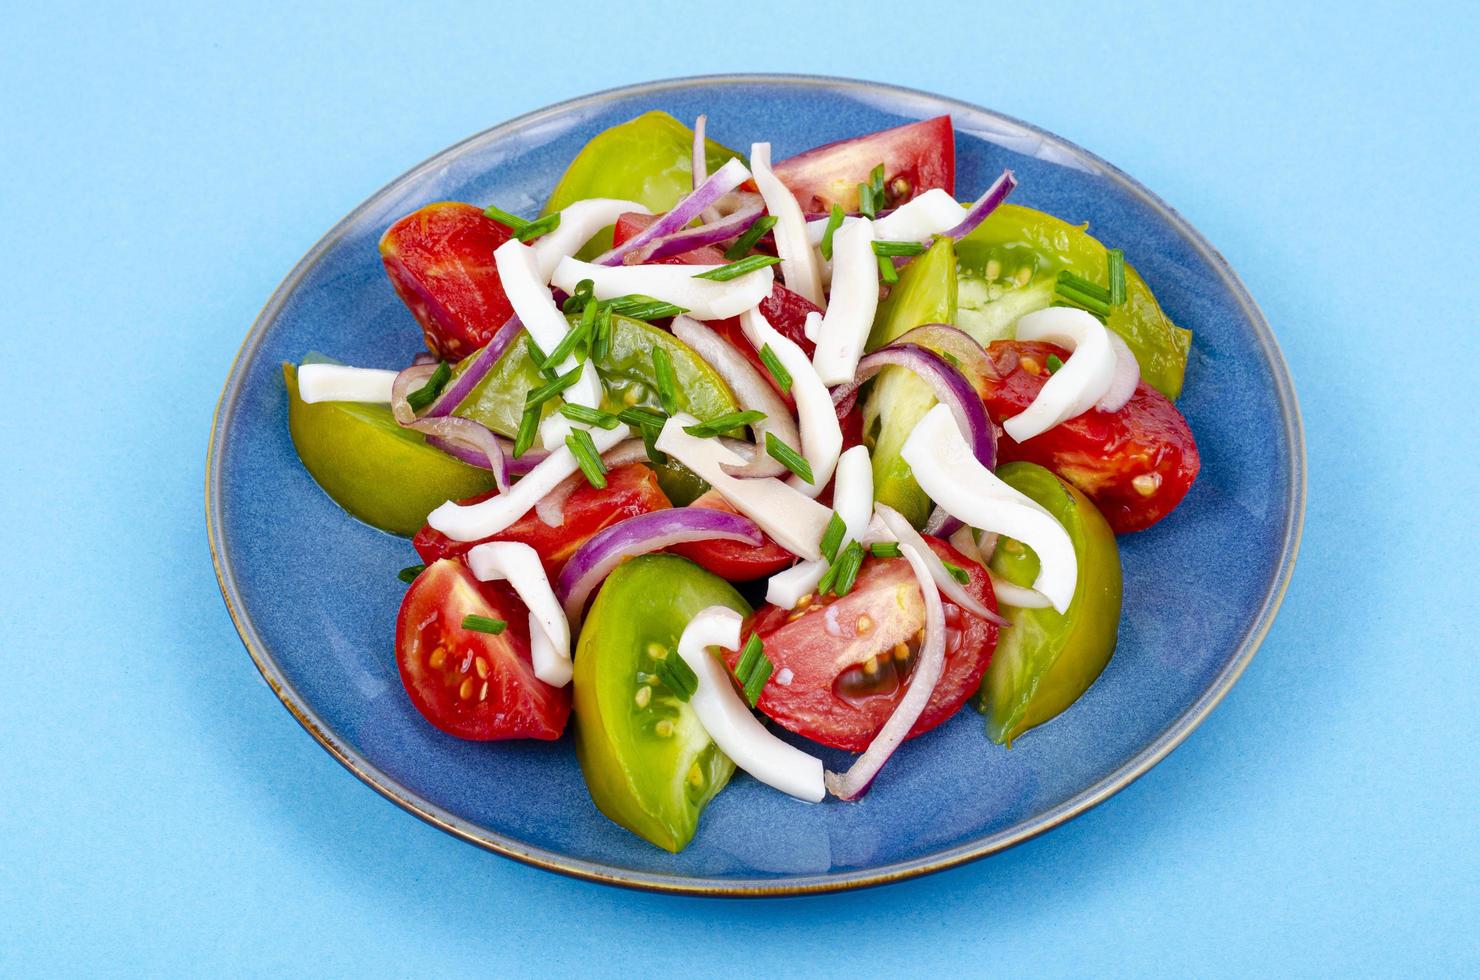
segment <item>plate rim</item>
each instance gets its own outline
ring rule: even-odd
[[[909,87],[847,77],[778,73],[726,73],[660,79],[615,87],[558,102],[520,115],[466,137],[423,160],[365,198],[311,247],[277,286],[253,322],[234,358],[212,417],[205,472],[205,504],[208,545],[220,592],[238,635],[262,677],[291,715],[336,761],[390,802],[450,835],[525,864],[584,880],[654,892],[701,896],[776,897],[843,891],[900,881],[963,865],[1036,837],[1099,805],[1153,768],[1197,728],[1235,685],[1268,632],[1290,583],[1303,532],[1307,489],[1307,464],[1303,424],[1291,374],[1268,322],[1231,264],[1180,213],[1123,171],[1072,141],[1008,115],[963,100]],[[471,145],[541,121],[625,97],[694,87],[760,83],[807,89],[880,93],[924,99],[1000,120],[1095,162],[1109,179],[1145,204],[1195,249],[1223,279],[1255,334],[1268,365],[1291,454],[1291,476],[1279,560],[1263,600],[1239,642],[1234,656],[1191,704],[1126,763],[1048,811],[990,835],[906,861],[850,871],[732,879],[660,874],[615,867],[537,847],[462,819],[398,783],[333,733],[284,675],[245,608],[224,539],[220,483],[223,436],[242,390],[248,356],[262,343],[266,329],[304,279],[370,204],[410,183]]]

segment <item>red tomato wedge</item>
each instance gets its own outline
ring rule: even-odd
[[[611,469],[607,476],[607,487],[601,490],[584,484],[566,499],[563,523],[557,527],[546,525],[533,510],[502,532],[485,540],[516,541],[531,545],[539,554],[549,577],[553,580],[563,565],[576,550],[599,531],[619,521],[648,512],[668,508],[670,503],[660,488],[653,470],[640,463],[632,463]],[[463,555],[481,541],[465,542],[454,541],[427,525],[413,537],[413,545],[427,566],[441,559]],[[490,493],[464,502],[475,502],[494,495]]]
[[[511,231],[470,204],[452,202],[432,203],[396,221],[384,234],[379,245],[382,261],[394,288],[421,325],[429,351],[448,361],[468,356],[485,344],[513,313],[498,276],[492,252],[511,238]]]
[[[1020,444],[1003,433],[997,446],[1000,461],[1029,461],[1050,469],[1091,498],[1117,535],[1145,529],[1168,515],[1184,497],[1200,469],[1200,456],[1187,421],[1169,399],[1142,381],[1127,404],[1112,414],[1092,409]],[[984,404],[996,424],[1026,409],[1050,376],[1045,366],[1051,354],[1067,361],[1068,351],[1042,342],[994,341],[987,350],[997,377],[984,379]]]
[[[670,550],[691,560],[708,570],[732,582],[750,581],[774,574],[792,565],[797,560],[794,555],[767,537],[759,548],[733,541],[713,540],[693,542],[673,546]],[[693,501],[689,506],[706,508],[733,513],[738,513],[718,491],[710,490]]]
[[[950,117],[945,115],[814,148],[776,164],[773,170],[792,192],[805,212],[827,212],[835,202],[848,212],[859,210],[858,184],[869,182],[871,171],[882,163],[885,169],[885,201],[882,206],[894,207],[927,190],[938,188],[954,195],[955,161],[954,131]]]
[[[415,708],[435,727],[451,736],[480,741],[521,738],[552,740],[561,736],[572,707],[569,687],[556,689],[535,677],[530,657],[528,611],[506,583],[480,583],[459,560],[442,560],[431,565],[414,580],[403,600],[397,620],[396,653],[401,678]],[[462,627],[468,615],[505,622],[505,629],[496,635]]]
[[[861,753],[879,732],[908,688],[924,627],[924,606],[917,582],[905,558],[879,559],[868,557],[852,589],[845,597],[816,598],[792,611],[768,605],[758,611],[751,623],[776,671],[759,696],[758,709],[785,728],[824,745]],[[909,737],[925,733],[952,715],[977,689],[997,643],[997,627],[946,600],[946,661],[943,674]],[[986,571],[941,540],[926,538],[935,553],[970,572],[969,592],[991,610],[997,607]],[[729,651],[726,656],[733,670],[741,654]],[[789,671],[790,683],[779,681],[784,671]]]

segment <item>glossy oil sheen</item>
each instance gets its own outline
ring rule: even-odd
[[[1140,186],[1082,149],[1027,125],[953,100],[871,83],[781,76],[739,76],[659,82],[590,96],[515,120],[453,147],[390,184],[329,233],[290,275],[256,322],[227,381],[213,433],[206,494],[212,544],[223,590],[249,651],[290,710],[339,760],[396,803],[467,840],[553,870],[641,887],[709,893],[789,893],[850,887],[922,873],[999,850],[1062,822],[1121,788],[1173,748],[1227,692],[1267,629],[1293,565],[1304,504],[1303,444],[1293,390],[1268,326],[1230,268],[1195,231]],[[1063,715],[1004,750],[986,740],[979,716],[969,710],[900,750],[862,803],[802,805],[741,775],[711,804],[690,847],[677,856],[654,848],[601,817],[586,794],[569,736],[557,743],[466,744],[440,734],[420,720],[399,686],[392,650],[394,618],[404,588],[394,573],[416,559],[408,544],[348,518],[300,466],[289,439],[280,363],[316,349],[359,366],[400,367],[419,348],[418,330],[386,280],[374,246],[393,219],[431,200],[491,201],[534,215],[566,164],[592,134],[653,107],[686,119],[708,112],[712,137],[735,146],[769,138],[778,159],[820,143],[948,111],[957,125],[958,194],[973,197],[1005,166],[1018,173],[1015,201],[1079,221],[1107,243],[1124,248],[1174,321],[1195,331],[1182,407],[1199,442],[1203,470],[1180,509],[1156,528],[1121,539],[1126,599],[1117,653],[1088,693]],[[841,753],[823,752],[830,766],[846,765]]]

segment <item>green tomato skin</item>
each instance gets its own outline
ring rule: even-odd
[[[962,284],[957,325],[983,344],[1012,336],[1011,327],[1021,315],[1052,305],[1058,272],[1068,270],[1102,286],[1108,286],[1107,248],[1086,232],[1086,225],[1073,225],[1034,209],[1004,203],[957,246]],[[1113,308],[1106,325],[1122,337],[1137,358],[1144,380],[1173,400],[1180,394],[1190,345],[1190,332],[1173,324],[1160,307],[1146,282],[1126,263],[1126,304]]]
[[[1115,650],[1122,598],[1122,575],[1116,538],[1101,514],[1083,494],[1036,464],[1017,462],[999,467],[997,477],[1042,505],[1066,528],[1074,545],[1078,569],[1077,587],[1067,612],[1061,615],[1052,609],[1002,608],[1011,625],[1004,629],[980,689],[988,734],[996,743],[1008,745],[1023,733],[1055,717],[1078,699],[1100,674]],[[1031,586],[1040,564],[1030,548],[1002,538],[991,559],[992,570],[1015,584]]]
[[[689,703],[679,701],[657,680],[655,652],[677,657],[677,642],[690,619],[704,608],[720,604],[748,616],[751,608],[729,583],[682,557],[657,554],[634,558],[617,567],[602,585],[582,627],[576,653],[573,684],[576,751],[592,800],[606,817],[655,845],[677,854],[691,841],[703,808],[728,783],[735,766],[709,738]]]
[[[871,451],[876,499],[900,512],[917,527],[926,522],[932,505],[899,452],[915,425],[936,402],[931,388],[914,374],[900,367],[887,367],[874,379],[862,406],[863,430]],[[866,349],[871,351],[882,347],[917,326],[934,323],[954,324],[957,310],[957,265],[953,242],[943,237],[922,255],[907,265],[886,300],[880,305]]]
[[[491,473],[463,463],[426,444],[423,435],[397,425],[388,406],[345,402],[304,403],[298,395],[296,367],[284,363],[283,370],[289,401],[289,428],[296,450],[306,469],[330,497],[353,516],[377,528],[402,536],[412,536],[423,526],[428,512],[450,499],[461,499],[486,492],[494,486]]]
[[[637,201],[656,214],[670,209],[692,189],[692,161],[693,131],[669,114],[654,110],[601,132],[591,139],[572,161],[552,193],[542,213],[558,211],[577,201],[595,197]],[[706,165],[710,174],[732,158],[742,158],[740,154],[710,140],[706,140]],[[586,260],[611,248],[613,231],[605,229],[578,254]]]

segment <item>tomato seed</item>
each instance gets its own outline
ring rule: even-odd
[[[985,277],[990,280],[995,280],[1001,276],[1001,262],[995,257],[988,260],[985,267]]]
[[[481,702],[486,700],[489,687],[489,683],[485,679],[480,688],[478,700]]]
[[[429,665],[432,669],[439,670],[443,668],[445,664],[447,656],[445,648],[438,646],[432,652],[429,657]]]
[[[671,737],[674,731],[674,727],[673,722],[669,719],[661,719],[655,726],[655,733],[660,737],[666,738]]]
[[[871,675],[876,675],[879,671],[879,663],[877,657],[871,655],[863,664],[863,669],[866,674]]]
[[[698,764],[694,762],[689,769],[687,775],[687,780],[692,787],[699,788],[704,785],[704,775]]]
[[[1139,475],[1131,481],[1134,489],[1143,496],[1148,497],[1153,496],[1159,488],[1161,483],[1161,474],[1153,472]]]
[[[1025,265],[1018,269],[1015,276],[1016,281],[1019,286],[1025,286],[1032,280],[1032,269]]]
[[[897,643],[894,647],[892,651],[894,659],[901,662],[907,661],[910,655],[909,647],[904,643]]]
[[[474,687],[472,679],[468,678],[463,681],[459,688],[459,695],[460,699],[465,700],[471,699],[473,695]]]
[[[475,665],[476,671],[480,679],[486,679],[489,675],[489,668],[487,663],[484,658],[478,657],[475,661]]]
[[[638,708],[643,708],[647,707],[651,700],[652,692],[652,688],[648,686],[644,685],[637,690],[634,699]]]
[[[864,635],[870,632],[874,624],[872,619],[866,614],[860,614],[855,624],[855,632],[859,635]]]

